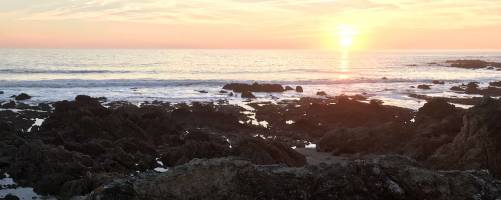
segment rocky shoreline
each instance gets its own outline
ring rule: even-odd
[[[421,97],[428,101],[419,111],[386,105],[377,100],[368,100],[363,95],[308,98],[280,101],[276,103],[252,102],[246,105],[252,109],[252,119],[243,107],[222,102],[200,102],[174,104],[156,101],[135,105],[128,102],[105,102],[105,98],[97,98],[81,95],[72,100],[34,105],[6,102],[0,112],[0,175],[11,177],[19,187],[31,187],[38,194],[61,199],[314,199],[501,199],[501,177],[499,141],[501,130],[501,100],[487,97],[475,99],[473,108],[463,109],[450,104],[450,99]],[[294,89],[277,85],[252,85],[234,84],[225,88],[234,92],[281,92]],[[252,123],[253,119],[266,125]],[[299,85],[295,91],[303,92]]]

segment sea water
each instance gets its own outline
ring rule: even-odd
[[[242,50],[138,49],[0,49],[0,91],[5,91],[0,96],[0,102],[11,100],[10,96],[24,92],[34,96],[28,103],[73,99],[76,95],[83,94],[99,97],[103,96],[111,100],[125,100],[134,102],[151,101],[155,100],[177,102],[227,100],[231,102],[238,102],[242,99],[237,95],[232,97],[219,93],[224,84],[232,82],[258,83],[277,83],[294,87],[300,85],[304,87],[305,93],[297,93],[293,91],[282,93],[257,93],[258,101],[272,101],[283,99],[291,99],[307,96],[315,96],[317,91],[324,91],[331,95],[350,94],[365,94],[373,98],[381,99],[387,104],[413,108],[419,108],[424,102],[407,96],[412,93],[436,96],[460,97],[467,96],[448,91],[451,86],[476,80],[485,86],[491,81],[501,80],[501,71],[482,69],[475,70],[445,67],[445,60],[468,59],[479,59],[489,61],[501,62],[501,51],[441,51],[431,50],[409,51],[393,51],[341,52],[322,50]],[[442,80],[447,83],[443,85],[433,85],[431,90],[422,90],[410,87],[422,84],[431,84],[431,80]]]

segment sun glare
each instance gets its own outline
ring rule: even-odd
[[[337,34],[339,39],[339,43],[340,47],[344,49],[349,48],[353,45],[355,37],[358,33],[357,29],[355,27],[348,25],[339,25],[337,28]]]

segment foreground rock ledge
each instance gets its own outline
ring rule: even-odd
[[[279,199],[289,200],[294,199],[494,199],[501,198],[501,184],[490,176],[487,171],[433,171],[424,168],[412,160],[399,156],[383,156],[360,160],[355,160],[344,163],[296,168],[291,168],[277,165],[265,166],[255,165],[249,162],[232,158],[204,159],[196,159],[187,164],[176,167],[163,174],[146,173],[136,177],[130,177],[116,180],[95,190],[84,199],[90,200],[113,199],[125,199],[130,200],[145,199]]]

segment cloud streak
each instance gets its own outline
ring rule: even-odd
[[[7,27],[19,27],[32,24],[46,24],[46,29],[50,29],[54,24],[71,23],[122,24],[126,23],[143,24],[155,24],[172,27],[185,26],[187,31],[198,32],[213,28],[231,29],[234,34],[249,33],[260,33],[258,35],[269,35],[269,40],[276,39],[293,39],[316,40],[324,36],[329,29],[339,24],[352,24],[369,33],[390,29],[410,29],[445,30],[485,27],[501,26],[501,5],[495,0],[347,0],[193,0],[176,1],[156,0],[17,0],[0,2],[0,25]],[[22,28],[7,30],[0,30],[0,34],[11,37]],[[250,37],[246,34],[242,34],[239,38]]]

